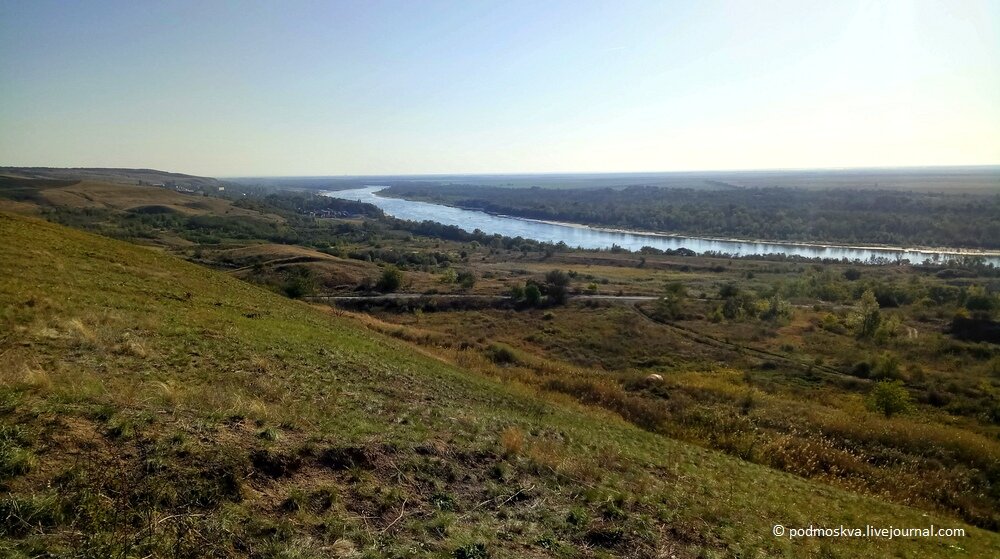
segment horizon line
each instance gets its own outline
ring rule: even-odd
[[[212,178],[228,179],[251,178],[273,179],[278,178],[355,178],[378,177],[452,177],[518,176],[601,175],[639,175],[658,174],[731,173],[801,172],[806,171],[823,172],[852,171],[901,170],[954,169],[989,168],[996,168],[1000,171],[1000,162],[984,164],[905,165],[892,166],[797,167],[718,169],[662,170],[622,171],[580,171],[508,172],[473,172],[393,173],[306,175],[212,175]]]

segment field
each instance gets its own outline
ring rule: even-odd
[[[858,268],[742,261],[729,265],[698,258],[671,270],[671,260],[628,255],[585,266],[573,263],[582,257],[573,253],[515,265],[476,263],[486,279],[480,293],[494,293],[522,281],[544,283],[546,271],[567,270],[576,299],[563,306],[540,308],[456,308],[430,294],[426,299],[372,308],[386,332],[447,354],[457,348],[478,349],[488,371],[612,409],[644,427],[803,475],[910,504],[946,510],[984,526],[997,526],[995,482],[1000,448],[996,443],[998,416],[996,389],[1000,374],[1000,355],[995,342],[956,339],[953,316],[966,312],[959,303],[939,303],[919,294],[979,289],[996,281],[989,278],[950,280],[904,268]],[[917,404],[912,412],[887,419],[867,409],[867,396],[880,381],[902,381]],[[870,289],[882,302],[880,329],[870,337],[858,337],[856,326],[860,297]],[[495,368],[497,348],[510,348],[513,356]],[[627,297],[653,293],[668,299],[636,302]],[[642,380],[652,373],[663,375],[664,383],[648,383]]]
[[[205,212],[141,213],[130,192],[78,184],[100,207],[80,208],[44,197],[56,185],[35,183],[19,190],[17,209],[118,239],[108,239],[32,218],[0,213],[0,232],[8,245],[0,259],[3,334],[0,338],[0,482],[10,495],[0,500],[0,549],[15,556],[146,556],[379,557],[455,557],[992,556],[1000,552],[1000,492],[1000,340],[996,340],[997,271],[971,263],[933,266],[878,266],[561,249],[393,220],[347,203],[286,192],[238,200],[208,197]],[[967,538],[785,539],[771,536],[771,526],[925,526],[968,529]],[[331,303],[323,295],[361,297]]]

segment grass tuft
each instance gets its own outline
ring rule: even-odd
[[[502,451],[505,456],[517,456],[523,451],[525,439],[523,431],[515,427],[507,427],[501,434],[500,440]]]

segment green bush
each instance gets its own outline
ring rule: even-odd
[[[905,412],[911,409],[912,405],[911,399],[908,391],[906,390],[901,381],[883,381],[876,383],[869,395],[868,403],[870,408],[878,412],[882,413],[888,418],[896,414]]]
[[[375,286],[378,291],[385,292],[392,292],[396,291],[402,286],[403,280],[403,272],[394,266],[387,266],[383,271]]]
[[[524,289],[524,296],[525,300],[528,304],[532,306],[536,306],[540,303],[541,299],[541,292],[537,285],[532,284],[528,284]]]
[[[501,344],[491,344],[487,351],[487,357],[493,362],[498,365],[510,365],[517,364],[519,360],[515,352],[508,346]]]
[[[471,289],[475,284],[477,280],[476,276],[473,272],[469,271],[461,271],[456,276],[456,280],[459,285],[464,289]]]
[[[872,378],[880,380],[897,380],[901,378],[901,369],[899,357],[889,352],[885,352],[877,357],[872,368]]]

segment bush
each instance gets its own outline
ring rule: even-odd
[[[881,380],[896,380],[901,378],[900,359],[895,355],[888,352],[883,352],[876,360],[872,372],[872,377]]]
[[[490,556],[484,544],[480,543],[476,543],[460,547],[454,551],[453,556],[456,559],[488,559]]]
[[[306,268],[297,268],[290,270],[282,283],[281,288],[282,292],[290,298],[297,299],[310,294],[314,292],[316,288],[316,280],[312,271]]]
[[[872,368],[870,364],[866,361],[862,361],[857,363],[853,366],[851,374],[854,376],[861,378],[869,378],[871,375]]]
[[[471,289],[476,283],[477,279],[474,273],[470,271],[461,271],[456,276],[456,280],[459,285],[464,289]]]
[[[510,365],[517,364],[519,360],[515,352],[508,346],[500,344],[491,344],[487,351],[487,357],[493,362],[498,365]]]
[[[545,275],[545,293],[553,303],[560,304],[565,303],[568,297],[569,293],[570,276],[561,270],[552,270]]]
[[[787,319],[791,317],[792,313],[792,308],[789,302],[775,295],[767,301],[763,311],[760,315],[762,319],[773,321]]]
[[[669,321],[678,319],[683,317],[683,305],[681,299],[674,295],[668,295],[661,298],[656,304],[653,310],[652,314],[655,319],[663,321]]]
[[[541,300],[541,292],[537,285],[532,284],[528,284],[524,289],[524,298],[527,303],[532,306],[538,306]]]
[[[997,308],[997,303],[996,298],[989,294],[982,287],[974,286],[969,288],[966,294],[964,305],[969,311],[978,312],[988,315],[992,313]]]
[[[870,408],[874,410],[882,413],[888,418],[898,413],[902,413],[908,411],[912,406],[910,395],[903,385],[901,381],[883,381],[876,383],[869,395],[868,403]]]
[[[519,301],[525,298],[525,288],[519,285],[515,285],[510,288],[509,294],[511,298],[515,301]]]
[[[378,291],[385,292],[392,292],[396,291],[402,286],[403,280],[403,274],[399,269],[394,266],[387,266],[383,271],[375,286]]]

